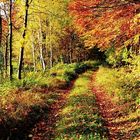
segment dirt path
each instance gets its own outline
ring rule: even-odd
[[[69,94],[70,91],[74,84],[74,81],[72,81],[71,84],[68,89],[64,90],[60,90],[56,91],[59,96],[59,98],[55,101],[57,102],[53,103],[49,110],[48,116],[46,116],[44,115],[40,120],[34,127],[31,132],[31,134],[29,134],[29,137],[33,140],[54,140],[55,135],[56,131],[55,133],[55,127],[57,126],[55,126],[57,119],[58,121],[59,115],[58,117],[59,112],[63,106],[64,106],[66,102],[66,98],[67,94]]]
[[[118,106],[112,101],[112,97],[106,93],[105,92],[105,91],[101,89],[101,87],[94,86],[93,89],[93,93],[95,94],[96,98],[97,106],[99,107],[99,111],[101,115],[105,122],[105,127],[108,128],[109,134],[108,132],[108,136],[109,140],[139,140],[140,137],[139,136],[135,138],[133,137],[132,139],[131,137],[133,134],[135,130],[132,129],[135,128],[136,125],[139,126],[138,121],[136,120],[131,121],[131,122],[127,120],[126,121],[124,120],[120,121],[120,117],[121,118],[124,118],[126,114],[124,113],[127,107],[130,107],[130,104],[126,104]],[[96,71],[93,75],[92,80],[93,85],[95,83]],[[128,131],[126,132],[123,130],[128,129]],[[119,121],[117,121],[118,119]]]
[[[119,106],[114,103],[111,96],[102,90],[102,88],[94,85],[95,82],[96,72],[94,72],[90,84],[93,89],[93,93],[95,94],[97,105],[99,109],[99,112],[105,122],[104,128],[105,126],[108,130],[108,136],[107,136],[109,140],[138,140],[140,139],[136,137],[131,139],[130,138],[133,134],[135,130],[135,125],[139,126],[138,125],[137,120],[130,121],[123,119],[125,120],[121,120],[120,118],[124,118],[126,114],[124,113],[126,109],[130,107],[130,104],[126,104]],[[66,103],[67,101],[66,99],[68,94],[69,94],[73,86],[75,81],[73,81],[68,89],[64,90],[54,91],[59,95],[55,102],[51,106],[48,113],[43,115],[43,116],[38,123],[34,125],[33,129],[31,130],[29,135],[29,139],[36,140],[54,140],[56,132],[56,123],[59,119],[59,115],[58,115],[61,110]],[[123,130],[127,128],[128,128],[128,132],[125,131]]]

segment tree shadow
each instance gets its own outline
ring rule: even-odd
[[[12,118],[10,118],[6,121],[1,124],[0,127],[0,140],[8,140],[6,139],[11,140],[31,140],[30,136],[29,138],[29,133],[37,122],[38,122],[43,115],[44,114],[48,114],[49,110],[48,107],[44,106],[45,107],[41,107],[39,106],[35,105],[31,107],[30,111],[27,116],[23,119],[19,120],[16,120]]]

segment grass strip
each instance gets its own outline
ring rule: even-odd
[[[89,87],[90,78],[93,72],[89,71],[81,75],[76,81],[72,90],[68,96],[67,97],[67,102],[66,104],[60,112],[60,119],[57,123],[57,134],[55,140],[101,140],[105,140],[104,135],[106,131],[106,129],[102,126],[103,122],[98,112],[98,108],[97,108],[94,94],[92,92]]]

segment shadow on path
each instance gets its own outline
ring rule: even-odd
[[[139,140],[140,138],[140,134],[139,136],[140,130],[140,121],[139,123],[140,117],[136,116],[134,117],[136,118],[131,119],[127,118],[129,117],[129,115],[125,113],[125,110],[130,107],[133,103],[126,104],[120,105],[115,104],[112,100],[112,97],[108,94],[100,87],[95,86],[96,78],[96,72],[95,72],[92,77],[92,82],[94,86],[93,89],[93,93],[95,94],[97,105],[99,109],[100,114],[105,122],[105,127],[107,127],[109,132],[108,136],[109,140]]]

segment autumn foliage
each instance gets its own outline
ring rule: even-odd
[[[138,44],[139,40],[140,32],[140,2],[138,1],[132,1],[124,0],[126,1],[116,0],[89,0],[88,2],[85,0],[74,0],[74,1],[70,3],[69,8],[71,14],[74,18],[74,23],[77,27],[77,30],[80,36],[84,38],[86,47],[87,46],[94,46],[98,44],[98,47],[103,50],[113,45],[117,48],[119,47]]]

